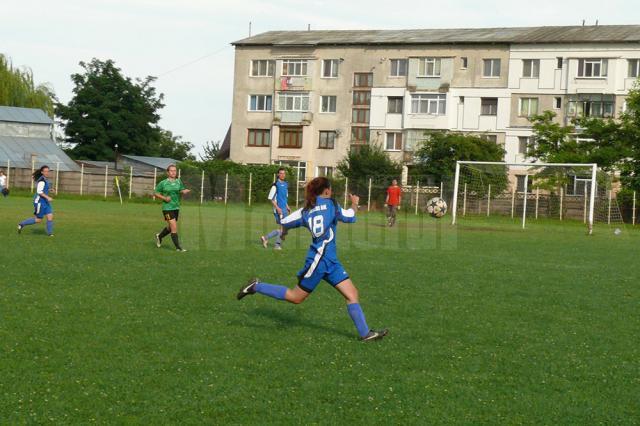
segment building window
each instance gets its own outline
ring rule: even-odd
[[[567,115],[571,117],[581,116],[586,117],[595,117],[599,118],[612,117],[614,113],[614,95],[583,95],[575,99],[570,98],[567,103]]]
[[[420,58],[419,62],[419,66],[418,77],[440,77],[441,73],[441,58],[431,57],[425,58]]]
[[[271,60],[251,60],[251,76],[258,77],[270,77],[274,75],[275,62]]]
[[[334,113],[336,112],[337,104],[337,96],[321,96],[321,107],[320,112],[325,113]]]
[[[387,132],[386,135],[386,145],[385,147],[387,151],[402,151],[402,133],[396,132]]]
[[[353,91],[353,105],[362,106],[369,106],[371,101],[371,92],[369,91]]]
[[[560,97],[554,97],[554,108],[557,109],[561,109],[562,103],[562,98]]]
[[[282,71],[281,76],[306,76],[308,69],[308,62],[305,60],[282,60]]]
[[[330,178],[334,176],[333,175],[334,168],[329,166],[317,166],[317,171],[316,176],[319,177],[326,177]]]
[[[293,93],[289,92],[287,93],[280,93],[278,96],[278,111],[294,111],[305,112],[309,110],[309,93]]]
[[[390,59],[390,76],[395,77],[401,77],[407,75],[407,59]]]
[[[538,98],[521,98],[520,101],[519,116],[524,117],[529,117],[538,113]]]
[[[284,148],[302,148],[302,142],[303,130],[302,126],[296,126],[294,127],[280,127],[279,143],[279,147]]]
[[[293,169],[297,170],[297,182],[304,182],[306,179],[306,162],[298,161],[285,161],[281,160],[277,164],[287,166]]]
[[[481,98],[481,115],[489,115],[493,116],[497,115],[498,102],[498,98]]]
[[[496,143],[497,143],[497,135],[491,134],[482,134],[478,136],[479,138],[489,142]]]
[[[352,123],[356,123],[364,124],[369,123],[370,114],[369,116],[370,109],[358,109],[354,108],[352,111]]]
[[[248,134],[247,145],[250,146],[260,147],[263,146],[270,146],[270,129],[248,129]]]
[[[516,191],[521,193],[524,192],[525,188],[525,178],[527,182],[527,192],[530,192],[532,187],[532,177],[529,175],[516,175],[517,183],[516,187],[517,185]]]
[[[531,146],[531,137],[525,137],[522,136],[518,137],[518,154],[525,156],[527,156],[528,151],[530,146]]]
[[[446,95],[442,94],[433,95],[421,94],[416,95],[412,95],[411,108],[411,113],[416,114],[425,114],[442,115],[446,114]]]
[[[336,131],[319,131],[319,149],[334,149],[335,145]]]
[[[468,57],[461,57],[461,68],[463,69],[467,69],[468,67]]]
[[[338,74],[339,60],[335,59],[331,59],[327,60],[322,60],[322,78],[337,78]]]
[[[373,73],[355,73],[354,76],[354,87],[372,87],[373,85]]]
[[[388,113],[393,114],[402,114],[403,110],[403,97],[388,97]]]
[[[608,59],[580,59],[578,65],[578,77],[587,78],[599,78],[607,76],[608,68]]]
[[[352,143],[360,144],[364,144],[368,143],[369,138],[369,134],[370,132],[368,127],[353,127],[351,128],[352,132]]]
[[[483,77],[492,78],[500,76],[501,69],[501,59],[483,59]]]
[[[272,111],[272,95],[250,95],[249,100],[249,111],[258,111],[267,112]]]
[[[540,61],[536,59],[524,59],[523,62],[523,77],[528,78],[539,78]]]
[[[557,62],[556,67],[558,69],[562,69],[563,67],[563,57],[558,57],[556,58]]]
[[[637,78],[640,74],[640,60],[638,59],[629,59],[628,62],[628,77],[635,78]]]

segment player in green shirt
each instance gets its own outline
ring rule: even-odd
[[[164,218],[167,223],[166,227],[163,228],[161,232],[155,235],[157,248],[161,248],[162,239],[166,236],[170,234],[177,251],[183,252],[187,251],[181,247],[177,232],[177,222],[179,217],[180,199],[183,194],[187,194],[191,191],[185,188],[184,184],[177,176],[177,167],[172,164],[167,169],[168,178],[158,183],[155,189],[155,197],[163,201],[162,208]]]

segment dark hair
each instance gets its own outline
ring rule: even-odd
[[[167,173],[169,170],[169,169],[173,167],[174,169],[175,167],[177,171],[177,166],[174,164],[170,164],[166,169]]]
[[[44,165],[34,172],[32,176],[34,181],[36,181],[40,179],[43,175],[43,173],[42,173],[44,169],[49,169],[49,166],[45,165]]]
[[[331,188],[331,184],[329,180],[325,177],[316,177],[309,182],[305,187],[305,202],[304,209],[307,210],[311,209],[316,206],[317,196],[321,194],[326,189]]]
[[[285,171],[286,173],[286,169],[284,167],[280,167],[277,172],[278,173],[281,171]]]

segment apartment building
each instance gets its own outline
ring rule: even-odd
[[[640,73],[640,26],[577,26],[486,29],[268,32],[235,42],[235,68],[230,157],[233,161],[249,164],[287,164],[298,168],[300,180],[333,173],[336,165],[349,151],[365,144],[380,144],[394,160],[410,166],[417,146],[428,130],[451,130],[480,135],[505,146],[507,161],[525,161],[526,146],[531,143],[531,127],[527,117],[543,110],[554,110],[560,123],[578,115],[615,116],[623,109],[625,97]]]

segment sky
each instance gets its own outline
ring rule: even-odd
[[[0,52],[11,58],[14,66],[32,68],[36,82],[50,84],[61,102],[67,103],[72,95],[71,74],[82,71],[77,63],[95,58],[113,59],[124,74],[133,77],[158,76],[155,86],[166,97],[160,125],[196,145],[195,153],[199,153],[206,142],[222,140],[231,121],[234,51],[230,43],[248,36],[251,21],[253,34],[274,30],[306,30],[308,24],[313,29],[394,29],[581,25],[583,19],[589,24],[640,24],[640,10],[634,0],[584,0],[490,1],[456,0],[452,1],[356,0],[121,0],[0,0]]]

